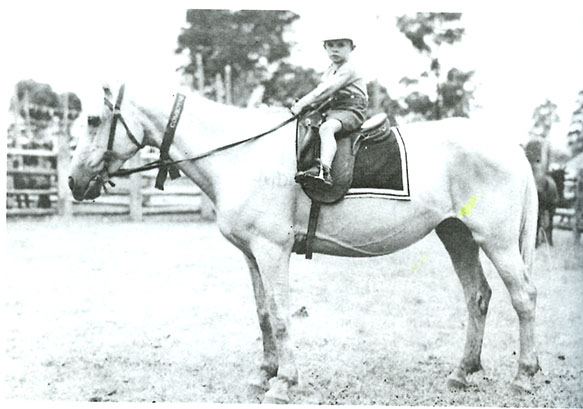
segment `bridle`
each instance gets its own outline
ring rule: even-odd
[[[171,117],[165,133],[164,140],[161,147],[161,155],[160,159],[131,169],[120,169],[109,174],[109,165],[113,159],[118,156],[113,150],[113,145],[116,131],[117,121],[121,122],[126,131],[128,138],[137,146],[139,151],[147,145],[140,143],[135,137],[129,128],[121,113],[120,109],[123,99],[126,84],[122,84],[119,89],[115,105],[106,97],[104,97],[105,105],[111,110],[113,115],[109,131],[107,150],[104,155],[104,169],[96,178],[100,179],[102,184],[108,183],[113,186],[116,185],[108,179],[113,176],[124,176],[157,168],[160,170],[157,180],[156,187],[163,190],[163,183],[165,179],[165,175],[169,171],[172,178],[178,177],[175,165],[182,162],[199,160],[218,152],[255,140],[272,133],[307,113],[304,111],[294,115],[281,123],[270,129],[257,135],[223,146],[219,147],[192,157],[180,160],[171,160],[168,155],[167,151],[172,140],[173,133],[170,138],[166,138],[171,122],[174,129],[177,121],[172,119],[178,104],[181,113],[183,103],[178,103],[181,97],[184,101],[184,95],[177,94]],[[317,107],[310,107],[309,112],[320,111],[329,101],[326,101]]]
[[[125,88],[125,84],[122,84],[119,89],[116,101],[115,106],[105,96],[104,99],[105,104],[112,112],[112,119],[109,132],[107,149],[105,155],[105,169],[107,170],[110,162],[116,155],[113,150],[113,145],[115,137],[117,123],[118,119],[122,124],[126,131],[126,134],[131,141],[137,146],[139,150],[145,147],[145,145],[137,140],[129,128],[122,115],[120,110],[124,95]]]
[[[103,161],[104,165],[102,171],[94,177],[94,180],[99,183],[105,188],[106,183],[109,183],[112,187],[116,185],[110,179],[109,167],[112,160],[120,156],[113,151],[113,147],[118,119],[126,130],[126,134],[131,141],[137,146],[139,150],[145,147],[145,144],[139,142],[131,131],[122,115],[120,110],[124,95],[125,88],[125,84],[122,84],[119,89],[115,105],[113,105],[106,95],[104,98],[104,103],[112,112],[112,118],[109,131],[107,147],[106,151],[104,152]]]

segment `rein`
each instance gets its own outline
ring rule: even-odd
[[[162,172],[170,172],[172,180],[174,171],[178,172],[175,166],[180,163],[199,160],[205,158],[214,154],[258,139],[274,132],[303,116],[308,112],[317,112],[327,105],[329,100],[316,107],[311,107],[294,115],[270,129],[257,135],[229,144],[225,145],[191,157],[179,160],[171,160],[168,155],[168,150],[172,141],[173,133],[180,115],[185,97],[180,94],[178,94],[173,107],[173,112],[170,116],[161,147],[160,146],[161,154],[160,159],[143,165],[138,167],[125,169],[123,168],[109,174],[110,177],[121,176],[125,176],[154,169],[160,169],[161,173],[160,172],[157,179],[161,180],[162,184],[166,177],[165,173],[161,176]],[[122,85],[119,91],[115,107],[112,106],[111,102],[105,99],[106,105],[114,112],[114,117],[111,124],[108,145],[108,152],[111,152],[117,119],[119,119],[126,130],[128,138],[141,149],[146,145],[140,144],[129,130],[119,110],[120,108],[124,90],[124,85]],[[172,127],[171,137],[167,137],[170,127]],[[180,110],[177,115],[175,109],[178,104]],[[179,97],[183,98],[179,103]],[[160,188],[157,182],[156,187]],[[165,152],[162,149],[164,146]]]
[[[161,159],[154,161],[138,167],[126,169],[120,169],[117,171],[110,174],[110,176],[124,176],[165,166],[170,166],[189,161],[195,161],[209,156],[215,153],[232,148],[239,145],[255,140],[272,133],[293,121],[297,119],[302,113],[293,116],[267,131],[240,141],[236,142],[213,149],[195,156],[179,160]]]

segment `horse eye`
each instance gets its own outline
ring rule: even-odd
[[[91,127],[98,127],[101,123],[101,118],[98,116],[88,116],[88,125]]]

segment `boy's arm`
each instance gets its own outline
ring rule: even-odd
[[[292,112],[298,113],[305,108],[310,105],[322,102],[339,90],[354,81],[357,77],[355,71],[346,67],[340,67],[336,73],[325,80],[321,83],[313,90],[298,101],[292,106]]]

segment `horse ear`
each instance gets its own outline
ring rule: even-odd
[[[110,85],[106,83],[103,83],[102,86],[105,96],[105,97],[110,99],[114,97],[113,96]]]

